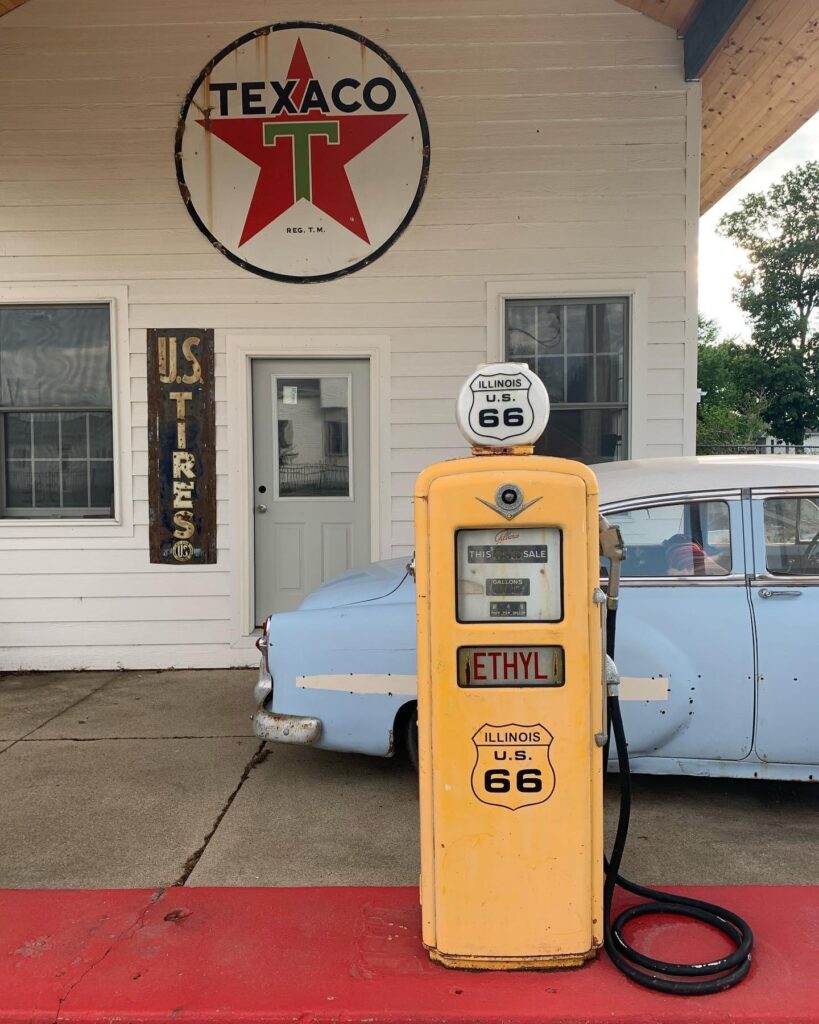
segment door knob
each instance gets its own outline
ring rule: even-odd
[[[265,513],[267,510],[267,505],[263,504],[258,504],[256,507],[256,511],[260,513]]]

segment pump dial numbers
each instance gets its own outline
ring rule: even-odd
[[[457,616],[459,622],[559,622],[562,618],[562,532],[559,528],[545,526],[495,529],[467,529],[458,531],[456,544]]]

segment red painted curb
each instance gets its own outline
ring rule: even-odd
[[[262,1024],[266,1022],[392,1022],[433,1024],[437,1022],[541,1022],[591,1024],[707,1024],[730,1021],[772,1024],[815,1024],[819,1019],[819,887],[773,887],[680,888],[676,890],[729,906],[747,919],[757,935],[754,963],[748,978],[737,988],[714,996],[681,998],[653,993],[626,980],[604,957],[574,972],[477,973],[454,971],[432,964],[421,946],[418,894],[415,888],[178,888],[166,890],[0,891],[0,1023],[5,1024],[109,1024],[158,1024],[161,1020],[195,1024]],[[706,927],[660,920],[635,924],[632,933],[642,949],[656,956],[690,959],[725,951],[725,939]]]

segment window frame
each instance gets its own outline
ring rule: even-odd
[[[630,297],[625,295],[614,297],[567,297],[534,300],[508,296],[504,300],[504,359],[515,360],[507,353],[510,333],[506,314],[510,303],[536,303],[543,306],[554,306],[566,311],[570,306],[586,310],[614,302],[625,305],[624,324],[624,347],[622,351],[623,376],[622,381],[623,399],[616,401],[600,401],[595,398],[590,401],[558,401],[550,399],[552,413],[563,412],[611,412],[620,414],[625,425],[625,436],[621,436],[619,442],[621,452],[619,461],[629,458],[629,372],[631,343],[630,334]],[[591,390],[595,393],[600,353],[596,350],[597,338],[597,315],[592,314],[592,350],[587,353],[570,354],[567,345],[567,317],[561,314],[561,332],[564,348],[560,354],[548,357],[561,360],[564,394],[568,394],[569,376],[569,359],[583,358],[586,370],[591,370]],[[606,459],[601,453],[601,462]],[[521,359],[531,358],[522,355]]]
[[[646,425],[648,389],[647,365],[649,281],[643,277],[583,277],[576,275],[556,275],[548,277],[524,278],[487,282],[487,357],[489,362],[505,361],[506,300],[528,299],[545,303],[573,300],[588,301],[626,300],[628,304],[626,319],[627,342],[626,346],[624,384],[627,400],[623,416],[625,443],[622,456],[631,460],[649,454]],[[575,403],[564,403],[554,408],[575,407]],[[601,407],[592,403],[587,408]]]
[[[609,503],[601,503],[601,514],[605,516],[650,508],[709,502],[722,502],[727,503],[729,514],[732,567],[730,573],[718,575],[629,576],[621,575],[620,587],[649,587],[666,586],[675,587],[684,586],[693,587],[746,586],[746,554],[744,549],[743,536],[742,494],[740,489],[715,490],[693,491],[659,495],[647,495]],[[605,577],[601,581],[605,586]]]
[[[765,513],[764,504],[766,500],[807,497],[817,500],[817,486],[803,485],[782,485],[782,486],[751,488],[749,494],[751,517],[752,544],[754,565],[751,581],[756,586],[772,583],[778,588],[785,587],[819,587],[819,574],[802,575],[773,572],[767,568],[767,547],[765,539]]]
[[[127,286],[101,282],[78,285],[0,285],[0,305],[107,305],[109,309],[111,365],[111,399],[114,505],[113,515],[106,517],[38,516],[35,509],[32,515],[7,516],[0,513],[0,543],[7,541],[6,548],[28,539],[83,537],[133,536],[133,516],[132,451],[133,447]],[[147,428],[147,402],[143,427]]]

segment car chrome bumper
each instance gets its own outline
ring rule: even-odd
[[[253,731],[257,737],[266,741],[305,745],[311,744],[320,738],[322,730],[322,722],[317,718],[278,714],[266,709],[261,703],[253,716]]]

